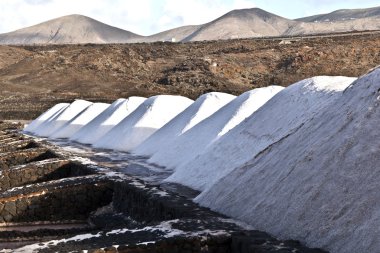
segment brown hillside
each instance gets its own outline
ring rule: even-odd
[[[286,86],[302,79],[318,75],[336,75],[359,76],[380,63],[380,35],[375,33],[356,36],[345,36],[325,38],[314,38],[294,40],[289,44],[281,39],[269,40],[252,39],[188,43],[184,44],[178,43],[131,44],[115,45],[75,45],[23,46],[18,47],[0,46],[0,53],[0,118],[5,119],[15,118],[22,119],[31,119],[59,101],[71,101],[76,98],[82,98],[98,101],[112,101],[117,98],[135,95],[149,96],[156,94],[180,94],[193,98],[210,91],[219,91],[237,94],[253,88],[275,84]]]

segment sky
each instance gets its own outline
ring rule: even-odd
[[[364,8],[380,6],[379,0],[282,0],[136,0],[16,0],[0,0],[0,33],[8,32],[65,15],[76,14],[86,15],[102,22],[142,35],[149,35],[180,26],[202,24],[213,20],[234,9],[250,8],[257,7],[281,16],[292,19],[317,14],[330,12],[339,9]]]

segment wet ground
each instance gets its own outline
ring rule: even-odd
[[[163,180],[171,175],[172,171],[168,170],[163,167],[146,162],[150,157],[137,156],[130,153],[105,149],[100,149],[94,148],[90,145],[83,144],[62,139],[58,140],[47,140],[55,145],[62,147],[66,151],[71,153],[74,155],[86,158],[98,164],[98,165],[110,168],[127,175],[136,177],[144,181],[154,185],[159,185],[166,190],[191,199],[195,198],[200,192],[180,184],[163,182]]]

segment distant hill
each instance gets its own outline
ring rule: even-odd
[[[380,30],[380,17],[374,17],[363,18],[344,20],[340,21],[328,22],[299,22],[287,30],[283,35],[289,35],[291,36],[296,35],[319,34],[339,33],[344,32],[357,31],[376,30]]]
[[[258,8],[254,8],[252,9],[244,9],[232,11],[209,23],[203,25],[191,35],[184,39],[184,41],[215,40],[222,39],[245,38],[251,37],[270,36],[279,36],[297,22],[284,18],[265,11]]]
[[[172,41],[174,38],[176,42],[181,41],[195,32],[202,26],[200,25],[192,25],[190,26],[184,26],[172,29],[162,32],[153,35],[130,40],[130,42],[146,42],[165,41]]]
[[[308,22],[332,22],[350,20],[375,17],[380,17],[380,7],[373,7],[375,8],[355,9],[343,9],[334,11],[330,13],[310,16],[297,19],[296,18],[297,21]]]
[[[317,15],[293,20],[287,19],[258,8],[234,10],[206,24],[188,26],[184,26],[165,31],[149,36],[141,36],[131,32],[107,25],[88,17],[80,15],[71,15],[62,17],[8,33],[0,34],[0,44],[72,44],[95,43],[99,44],[104,43],[131,43],[165,41],[188,42],[192,41],[215,40],[222,40],[240,38],[250,38],[268,36],[291,36],[313,34],[323,34],[343,32],[371,30],[380,30],[380,7],[364,9],[339,10],[326,14]]]
[[[96,43],[122,43],[127,42],[132,39],[136,39],[142,37],[134,33],[110,26],[88,17],[80,15],[69,15],[41,23],[36,25],[11,32],[10,33],[0,34],[0,44],[46,44],[50,43],[57,44]]]

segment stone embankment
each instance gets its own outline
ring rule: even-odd
[[[235,221],[193,203],[190,199],[135,178],[92,163],[84,163],[69,153],[42,140],[37,140],[19,133],[20,126],[8,123],[0,123],[0,249],[9,249],[16,252],[124,252],[213,252],[221,253],[236,252],[292,252],[319,253],[323,250],[306,248],[297,241],[280,241],[263,232],[246,229]]]

